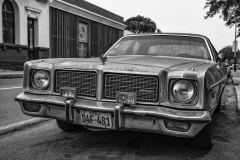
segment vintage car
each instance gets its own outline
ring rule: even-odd
[[[23,92],[18,95],[15,99],[20,105],[23,113],[30,116],[41,117],[48,117],[56,119],[57,124],[63,131],[80,131],[86,128],[94,130],[117,130],[122,131],[127,130],[153,132],[172,136],[190,138],[194,147],[201,149],[211,149],[213,144],[212,141],[212,116],[214,112],[219,112],[221,108],[221,97],[225,84],[227,76],[227,71],[224,65],[225,57],[218,56],[217,52],[208,38],[202,35],[173,33],[155,34],[145,34],[129,35],[121,38],[103,55],[99,58],[69,58],[47,59],[29,61],[24,64],[24,75]]]

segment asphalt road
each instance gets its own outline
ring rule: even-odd
[[[18,104],[14,99],[22,90],[22,86],[23,80],[22,78],[18,79],[0,79],[0,127],[15,123],[26,120],[32,118],[32,117],[24,115],[21,110],[19,105]]]
[[[225,89],[222,99],[222,111],[218,114],[214,114],[213,119],[214,126],[213,129],[213,147],[211,151],[202,150],[198,150],[191,147],[189,139],[171,137],[158,134],[126,131],[122,132],[118,131],[109,131],[95,132],[87,130],[77,133],[70,133],[61,131],[56,125],[55,120],[51,120],[19,131],[0,136],[0,159],[6,160],[19,159],[17,160],[27,159],[31,160],[50,159],[62,160],[67,159],[77,160],[82,159],[96,159],[100,160],[117,159],[124,159],[128,160],[137,159],[147,159],[182,160],[191,160],[189,159],[204,160],[214,159],[221,160],[236,160],[240,159],[240,121],[239,114],[236,109],[237,106],[235,90],[233,85],[228,85]]]

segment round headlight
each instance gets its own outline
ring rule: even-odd
[[[35,72],[33,76],[33,82],[36,87],[40,89],[44,89],[48,87],[49,85],[50,79],[49,75],[46,71],[40,70],[39,70]]]
[[[172,94],[175,100],[183,102],[189,101],[194,97],[195,93],[195,89],[193,83],[189,82],[191,81],[185,80],[177,80],[177,81],[173,83],[172,88]]]

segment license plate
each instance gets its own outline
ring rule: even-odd
[[[111,114],[109,113],[102,113],[98,112],[86,111],[81,110],[80,113],[81,121],[83,125],[93,126],[95,127],[108,128],[112,128]]]

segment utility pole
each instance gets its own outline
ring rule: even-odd
[[[235,23],[235,34],[234,47],[233,45],[234,49],[234,72],[236,72],[236,53],[237,47],[236,34],[236,20]]]

